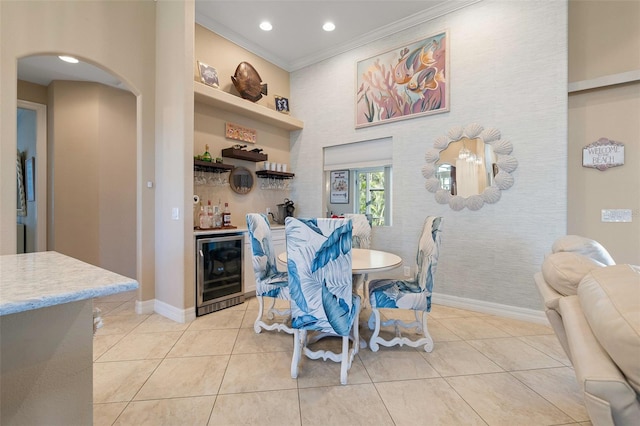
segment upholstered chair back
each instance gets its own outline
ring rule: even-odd
[[[257,213],[249,213],[246,217],[252,251],[252,262],[256,280],[256,294],[266,296],[285,299],[289,297],[282,292],[286,290],[287,274],[279,272],[276,267],[276,260],[271,235],[271,229],[266,215]]]
[[[353,240],[352,244],[354,248],[361,248],[366,249],[370,248],[371,242],[371,226],[365,214],[344,214],[345,218],[352,220],[352,232]]]
[[[344,336],[348,335],[357,311],[352,292],[352,222],[348,219],[302,219],[287,217],[285,223],[285,230],[287,250],[289,282],[291,301],[292,327],[296,329],[314,330]]]
[[[434,278],[437,267],[440,248],[442,217],[429,216],[425,221],[419,243],[416,259],[417,264],[415,281],[423,291],[428,292],[427,305],[427,310],[430,311],[431,299],[431,293],[433,290]]]

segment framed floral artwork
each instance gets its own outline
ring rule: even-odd
[[[449,111],[449,78],[448,31],[442,31],[419,40],[357,62],[356,67],[356,128],[364,127],[426,115]]]

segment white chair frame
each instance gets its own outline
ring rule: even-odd
[[[277,323],[267,324],[262,320],[264,312],[264,298],[267,296],[256,296],[258,301],[259,308],[258,315],[254,323],[254,330],[258,335],[262,329],[269,331],[277,330],[278,332],[283,331],[289,334],[293,334],[294,329],[288,326],[284,323]],[[283,316],[287,316],[290,318],[291,314],[291,310],[289,309],[280,310],[275,308],[276,298],[268,298],[271,299],[271,304],[267,310],[267,318],[271,320],[275,318],[275,315]]]
[[[432,338],[428,331],[427,323],[428,313],[424,311],[413,310],[416,320],[407,324],[401,320],[393,319],[386,321],[381,321],[379,310],[372,305],[372,313],[369,319],[368,324],[369,329],[373,331],[369,343],[370,349],[374,352],[378,351],[380,345],[388,347],[397,345],[401,346],[406,345],[415,348],[424,345],[425,352],[432,352],[434,347],[434,343]],[[390,340],[386,340],[379,336],[381,326],[386,327],[392,325],[395,327],[395,335],[397,336]],[[401,328],[406,330],[415,329],[416,332],[423,333],[424,337],[417,340],[412,340],[407,337],[403,337],[401,333]]]
[[[318,340],[318,339],[310,340],[306,329],[294,329],[294,350],[291,367],[291,378],[298,378],[299,363],[303,354],[310,359],[321,359],[325,361],[328,359],[334,362],[340,362],[341,366],[340,381],[343,386],[347,384],[348,371],[351,367],[353,360],[358,352],[360,347],[359,338],[359,306],[356,314],[350,335],[346,336],[335,336],[342,338],[342,349],[341,354],[326,350],[319,350],[313,351],[308,348],[308,344]],[[353,341],[349,349],[349,341]],[[325,338],[329,334],[324,334]],[[356,303],[360,304],[359,299]]]

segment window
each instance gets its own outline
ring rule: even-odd
[[[392,161],[393,142],[391,137],[383,138],[324,147],[324,162],[323,166],[325,173],[324,181],[325,193],[324,198],[327,215],[341,215],[347,213],[362,213],[368,215],[373,226],[390,226],[392,219],[391,211]],[[348,203],[331,203],[330,186],[332,171],[343,171],[349,169],[349,189]]]
[[[390,225],[389,215],[390,195],[390,187],[391,167],[377,167],[375,168],[359,169],[355,170],[356,199],[354,209],[356,213],[366,214],[370,220],[372,226],[381,226]]]

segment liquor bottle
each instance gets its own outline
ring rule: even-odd
[[[200,207],[199,218],[199,227],[200,229],[204,229],[208,228],[207,221],[207,216],[204,210],[204,206],[201,205]]]
[[[209,152],[209,146],[207,143],[205,146],[205,151],[202,157],[202,160],[205,161],[211,162],[212,158]]]
[[[213,211],[213,210],[210,199],[209,201],[208,199],[207,213],[208,219],[207,217],[208,228],[213,228],[215,227]]]
[[[228,227],[231,226],[231,214],[228,205],[228,203],[225,203],[225,206],[223,212],[223,225],[224,227]]]
[[[215,205],[217,206],[214,206],[214,215],[213,213],[214,221],[214,225],[212,225],[216,228],[218,228],[222,227],[222,213],[219,205]]]

